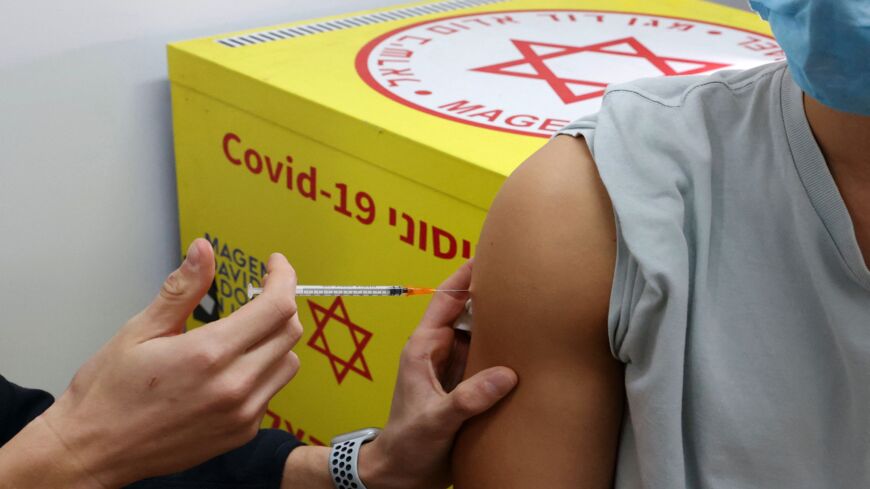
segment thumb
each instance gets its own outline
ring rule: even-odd
[[[492,367],[478,373],[462,382],[446,396],[445,421],[453,421],[457,426],[468,419],[489,409],[505,396],[516,386],[518,379],[514,371],[506,367]]]
[[[138,322],[139,336],[149,339],[181,332],[185,320],[190,315],[209,288],[214,278],[214,256],[210,243],[204,239],[198,238],[192,242],[188,249],[186,258],[182,265],[168,276],[162,285],[159,294],[140,316],[143,321]]]

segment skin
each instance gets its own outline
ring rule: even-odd
[[[606,318],[615,248],[614,223],[608,198],[597,175],[591,155],[583,140],[559,136],[535,154],[510,177],[493,204],[481,237],[472,285],[474,304],[474,336],[468,361],[470,373],[496,363],[514,366],[521,380],[516,390],[495,409],[468,422],[460,434],[454,453],[455,487],[479,489],[545,487],[549,489],[612,487],[624,393],[622,367],[611,357],[607,341]],[[870,255],[870,163],[870,117],[836,111],[805,95],[805,111],[810,125],[851,216],[857,238],[866,262]]]
[[[820,147],[853,221],[857,239],[866,263],[870,261],[870,194],[867,190],[870,185],[870,117],[836,110],[826,106],[805,94],[804,99],[805,112],[815,138]]]
[[[493,410],[470,421],[462,430],[453,452],[456,489],[522,488],[612,488],[624,394],[622,365],[613,358],[608,345],[606,322],[615,255],[615,228],[612,209],[584,140],[558,136],[526,161],[507,181],[493,203],[480,237],[472,283],[474,333],[468,362],[468,373],[499,364],[511,365],[521,379],[515,391]]]

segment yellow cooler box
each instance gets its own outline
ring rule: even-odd
[[[302,284],[405,284],[434,287],[472,255],[486,211],[504,178],[567,122],[598,110],[605,85],[641,77],[708,73],[721,69],[741,69],[782,58],[782,53],[756,15],[700,1],[659,1],[457,0],[412,5],[276,26],[172,44],[168,48],[173,107],[181,244],[203,236],[213,243],[217,259],[216,283],[188,323],[190,328],[229,314],[246,302],[246,284],[260,285],[269,253],[281,251],[291,260]],[[296,348],[302,366],[296,378],[272,400],[263,426],[287,429],[309,443],[325,443],[337,433],[385,423],[401,349],[428,302],[426,298],[299,298],[297,302],[305,333]]]

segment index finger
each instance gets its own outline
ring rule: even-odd
[[[466,292],[436,292],[433,296],[417,330],[434,329],[450,326],[463,310],[470,293]],[[455,290],[468,290],[471,280],[473,259],[466,262],[440,285],[438,289]]]
[[[234,351],[246,351],[278,328],[286,326],[288,322],[297,312],[295,297],[297,279],[295,270],[281,253],[273,253],[267,263],[268,278],[265,280],[263,293],[226,318],[213,324],[214,334],[220,336],[223,344],[228,345]]]

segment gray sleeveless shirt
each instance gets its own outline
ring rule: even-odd
[[[870,273],[860,252],[851,219],[805,118],[801,94],[783,62],[744,71],[723,71],[708,77],[679,77],[642,80],[608,88],[600,113],[574,122],[561,133],[585,137],[612,202],[617,221],[618,246],[608,328],[612,353],[625,364],[626,414],[622,430],[616,478],[616,488],[765,488],[870,488]]]

